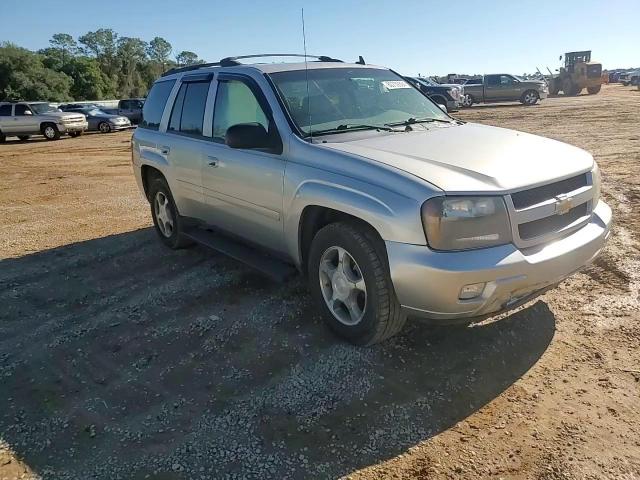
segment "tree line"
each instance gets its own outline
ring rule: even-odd
[[[172,67],[203,63],[196,53],[189,51],[180,51],[172,58],[173,46],[166,40],[158,36],[147,42],[139,38],[120,36],[111,29],[97,29],[75,39],[67,33],[53,34],[48,47],[35,52],[8,42],[0,42],[0,100],[37,100],[56,101],[112,99],[145,96],[153,81],[165,71]]]

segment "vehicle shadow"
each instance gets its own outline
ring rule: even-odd
[[[372,348],[356,348],[337,339],[326,329],[300,278],[277,286],[232,260],[199,247],[175,252],[162,247],[149,228],[0,261],[0,376],[3,386],[0,398],[0,436],[34,472],[54,478],[197,478],[204,473],[217,478],[227,474],[260,478],[334,478],[394,456],[456,424],[498,396],[536,363],[552,340],[555,330],[555,317],[544,302],[538,302],[499,321],[470,328],[429,326],[412,321],[398,337]]]

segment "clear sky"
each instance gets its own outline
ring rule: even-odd
[[[139,37],[147,41],[157,35],[165,38],[173,45],[174,51],[191,50],[210,62],[226,56],[253,53],[302,53],[301,7],[305,12],[308,54],[332,56],[352,61],[362,54],[367,62],[391,67],[405,74],[443,75],[448,73],[535,72],[535,66],[557,68],[559,55],[567,51],[592,49],[592,59],[601,61],[605,68],[640,67],[640,0],[524,0],[384,1],[376,0],[362,1],[332,0],[298,1],[140,0],[81,1],[64,4],[31,0],[0,0],[0,41],[7,40],[30,49],[44,48],[53,33],[69,33],[75,37],[97,28],[112,28],[122,36]]]

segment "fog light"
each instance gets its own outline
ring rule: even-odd
[[[475,298],[481,295],[484,290],[486,283],[482,281],[482,283],[471,284],[463,286],[460,291],[459,296],[459,300],[466,300]]]

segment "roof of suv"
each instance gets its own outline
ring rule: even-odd
[[[373,68],[384,69],[384,67],[365,64],[361,56],[357,63],[346,63],[339,60],[324,56],[319,56],[308,55],[309,61],[305,62],[288,62],[266,63],[241,63],[237,60],[244,58],[281,57],[304,57],[304,55],[296,54],[267,54],[263,55],[252,55],[236,57],[228,57],[216,63],[211,63],[174,68],[164,73],[161,77],[166,77],[185,72],[199,72],[214,71],[220,68],[230,69],[230,71],[250,68],[259,70],[265,73],[270,73],[310,69],[343,68]]]

